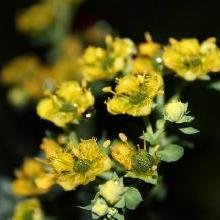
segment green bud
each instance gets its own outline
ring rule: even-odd
[[[185,114],[187,110],[187,103],[183,103],[180,101],[174,100],[170,102],[165,106],[165,112],[164,112],[166,120],[173,122],[177,122],[182,119],[182,118]]]
[[[115,216],[118,212],[119,211],[115,208],[109,208],[107,217],[110,218],[113,216]]]
[[[145,150],[141,149],[142,150],[139,150],[133,155],[132,160],[132,165],[133,169],[137,172],[145,172],[149,170],[153,165],[154,161],[153,157]]]
[[[98,199],[93,205],[92,208],[92,212],[97,215],[101,217],[102,216],[106,215],[108,211],[108,206],[104,199],[100,199],[102,198]]]
[[[124,187],[118,182],[120,181],[109,180],[104,184],[99,186],[100,191],[100,195],[107,201],[111,204],[113,204],[119,201],[121,197],[121,196],[124,192]]]

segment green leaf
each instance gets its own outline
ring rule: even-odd
[[[92,209],[92,205],[90,204],[91,205],[83,206],[76,206],[81,209],[90,211]]]
[[[209,88],[217,91],[220,91],[220,81],[215,81],[217,82],[214,82],[210,84],[209,83]]]
[[[200,76],[199,79],[202,80],[207,81],[211,79],[212,78],[208,75],[202,75],[204,76]]]
[[[156,121],[156,126],[158,130],[163,130],[164,128],[164,126],[166,122],[166,120],[162,119],[160,119]]]
[[[157,184],[158,177],[157,172],[153,173],[155,174],[149,175],[146,173],[137,173],[129,171],[128,171],[126,175],[124,176],[127,177],[132,178],[136,178],[142,180],[147,183],[153,184],[153,185]]]
[[[125,219],[124,215],[118,213],[118,215],[117,213],[114,217],[114,219],[121,220],[125,220]]]
[[[200,131],[192,127],[184,127],[186,128],[182,128],[178,129],[183,133],[186,134],[190,134],[188,135],[193,134],[194,134],[199,132]]]
[[[157,152],[157,156],[163,161],[168,162],[173,162],[178,160],[182,157],[184,153],[184,149],[181,146],[173,144],[169,144],[171,145],[168,145],[161,150]]]
[[[116,208],[124,208],[125,206],[125,200],[124,196],[113,206]]]
[[[183,116],[179,121],[175,122],[179,124],[182,123],[189,123],[193,121],[195,117],[191,116],[185,116],[187,115]]]
[[[129,187],[126,192],[125,195],[125,204],[127,208],[132,210],[136,209],[136,208],[139,204],[142,200],[143,201],[142,197],[140,193],[137,189],[133,187]]]
[[[157,130],[155,133],[150,134],[152,133],[147,132],[143,134],[140,138],[148,142],[152,145],[154,145],[158,142],[157,141],[159,138],[164,132],[164,130],[162,129]]]

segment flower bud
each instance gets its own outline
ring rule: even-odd
[[[111,204],[113,204],[120,200],[121,196],[124,192],[124,187],[120,185],[120,183],[118,181],[110,180],[104,184],[100,186],[99,185],[100,191],[100,195],[107,201]]]
[[[180,101],[174,100],[172,101],[166,105],[164,114],[165,114],[166,121],[167,120],[173,122],[177,122],[182,119],[182,118],[185,114],[187,110],[187,103],[183,103]]]
[[[105,215],[106,213],[107,215],[108,210],[108,206],[104,199],[98,199],[94,204],[92,207],[92,212],[97,215],[100,216],[100,217]]]

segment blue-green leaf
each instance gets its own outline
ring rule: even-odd
[[[186,128],[181,128],[179,129],[182,133],[187,134],[194,134],[199,132],[200,131],[192,127],[184,127]]]
[[[157,152],[157,156],[163,161],[168,162],[173,162],[178,160],[183,156],[184,152],[184,151],[183,147],[179,146],[180,145],[171,144],[166,146],[163,149]]]
[[[217,91],[220,91],[220,81],[215,81],[217,82],[214,82],[210,84],[209,83],[209,88]]]
[[[127,208],[132,210],[136,209],[140,202],[143,201],[142,197],[140,193],[137,189],[133,187],[129,187],[126,192],[125,195],[125,204]]]

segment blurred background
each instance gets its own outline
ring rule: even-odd
[[[167,188],[167,197],[162,201],[154,201],[149,204],[143,203],[134,213],[128,213],[127,219],[148,219],[150,214],[152,219],[171,220],[193,219],[198,220],[220,220],[220,214],[220,98],[219,93],[208,89],[206,82],[195,82],[189,86],[183,95],[183,99],[188,101],[192,115],[196,116],[193,126],[200,130],[199,134],[188,138],[195,143],[195,148],[186,150],[185,156],[176,163],[165,165],[164,163],[160,173],[164,173],[164,181]],[[107,20],[120,36],[130,38],[137,42],[143,41],[145,32],[149,31],[156,42],[167,43],[169,37],[182,38],[195,37],[201,40],[211,36],[216,36],[220,47],[220,2],[211,0],[207,1],[142,0],[111,0],[107,1],[99,0],[86,0],[79,8],[71,26],[73,31],[82,29],[99,20]],[[0,92],[0,176],[13,178],[14,169],[20,166],[24,157],[34,155],[38,152],[38,148],[46,129],[55,129],[49,124],[40,120],[31,106],[23,110],[17,110],[8,104],[6,97],[7,88],[1,85]],[[16,11],[35,2],[28,0],[1,0],[0,5],[0,66],[4,65],[10,59],[22,53],[35,51],[40,57],[47,51],[47,46],[39,47],[32,45],[27,37],[20,34],[15,30],[14,23]],[[52,204],[45,201],[46,212],[49,214],[54,213],[62,220],[77,219],[88,219],[89,217],[76,207],[80,200],[74,192],[55,197]],[[110,116],[104,116],[110,130],[115,125]],[[170,79],[168,93],[175,87],[176,79]],[[118,118],[123,124],[125,120],[132,120]],[[220,79],[218,75],[214,75],[213,79]],[[149,213],[148,206],[154,213]],[[97,120],[103,121],[104,117]]]

